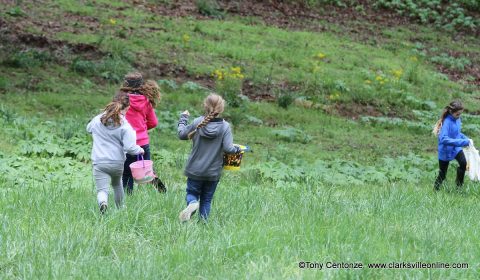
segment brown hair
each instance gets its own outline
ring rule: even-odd
[[[225,103],[224,99],[220,96],[216,94],[209,94],[204,100],[204,106],[205,112],[206,114],[204,118],[197,126],[193,131],[188,134],[188,139],[192,139],[198,129],[203,127],[207,125],[211,120],[223,112]]]
[[[433,129],[432,133],[436,136],[438,136],[442,127],[444,119],[446,118],[448,114],[452,114],[459,111],[464,109],[463,105],[461,101],[455,100],[445,107],[439,119],[436,123]]]
[[[120,115],[121,111],[130,106],[130,103],[128,94],[124,92],[118,92],[114,97],[112,101],[104,108],[104,112],[100,120],[101,120],[102,124],[106,126],[108,124],[110,119],[112,120],[114,125],[116,126],[120,126],[121,124],[121,119]]]
[[[149,101],[154,108],[159,100],[160,102],[161,94],[160,89],[157,83],[153,80],[147,80],[144,84],[143,78],[141,73],[137,72],[132,72],[125,75],[123,85],[120,90],[124,92],[131,93],[136,93],[144,95]]]

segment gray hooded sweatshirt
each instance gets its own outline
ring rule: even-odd
[[[87,126],[87,132],[91,133],[93,137],[93,144],[91,156],[93,164],[110,163],[124,163],[126,158],[125,152],[126,153],[134,155],[140,154],[142,150],[140,146],[136,145],[136,133],[126,119],[122,116],[120,126],[115,126],[110,119],[106,126],[99,120],[103,114],[100,114],[92,119]]]
[[[214,118],[207,125],[197,130],[192,140],[192,150],[187,162],[184,174],[189,178],[196,180],[212,181],[216,181],[220,179],[223,166],[223,153],[235,153],[239,151],[239,147],[233,146],[233,138],[229,123],[220,118]],[[182,140],[188,140],[188,134],[193,131],[196,127],[204,118],[203,116],[197,118],[188,126],[188,115],[182,114],[178,123],[178,137]]]

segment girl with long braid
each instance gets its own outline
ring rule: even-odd
[[[439,119],[433,129],[433,134],[438,137],[438,148],[439,170],[439,174],[434,185],[434,190],[439,190],[442,183],[445,179],[450,161],[456,159],[459,165],[457,169],[456,184],[459,189],[463,185],[466,168],[467,163],[462,148],[466,146],[473,145],[473,140],[466,137],[461,131],[461,121],[460,116],[465,108],[460,101],[454,101],[445,107]]]
[[[122,184],[122,177],[126,153],[133,155],[143,154],[144,150],[140,146],[136,145],[136,137],[135,132],[125,118],[125,114],[130,105],[129,96],[125,93],[119,93],[114,98],[105,108],[103,112],[92,119],[87,126],[87,132],[91,133],[93,137],[93,144],[91,156],[93,167],[93,176],[96,182],[97,196],[97,201],[102,215],[107,210],[109,186],[111,184],[114,190],[115,202],[117,207],[121,206],[123,202],[124,192]]]
[[[206,220],[209,216],[212,200],[217,186],[220,179],[223,166],[223,153],[236,153],[240,152],[240,147],[233,145],[233,137],[229,123],[218,116],[224,111],[225,100],[220,96],[215,94],[211,94],[204,99],[205,116],[201,116],[197,118],[190,124],[187,123],[190,115],[186,109],[181,115],[178,124],[178,137],[182,140],[192,140],[192,150],[189,156],[184,173],[187,177],[186,198],[187,207],[180,213],[179,217],[182,222],[189,220],[192,214],[199,209],[200,217]]]

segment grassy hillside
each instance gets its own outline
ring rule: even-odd
[[[345,26],[358,26],[359,22],[347,22],[343,25],[311,20],[311,26],[296,30],[275,27],[260,17],[226,14],[223,20],[204,17],[192,11],[190,16],[173,17],[166,3],[96,1],[47,1],[41,4],[26,2],[16,5],[5,2],[0,9],[0,119],[3,135],[0,140],[0,275],[4,278],[113,278],[182,279],[189,277],[226,279],[247,278],[407,278],[478,279],[479,240],[478,235],[478,184],[468,181],[461,191],[453,186],[456,163],[451,166],[445,188],[436,194],[432,190],[437,169],[436,140],[430,132],[443,107],[453,99],[462,99],[468,111],[463,116],[463,131],[477,142],[480,129],[478,80],[470,74],[480,56],[479,39],[468,35],[456,37],[418,25],[387,27],[366,23],[357,35],[343,32]],[[170,191],[162,195],[142,185],[126,200],[126,209],[110,209],[104,218],[98,213],[89,157],[92,139],[85,132],[86,123],[113,97],[125,72],[139,70],[162,86],[162,100],[156,109],[160,125],[150,133],[154,164]],[[228,103],[224,116],[233,126],[235,143],[249,144],[255,152],[245,155],[240,172],[225,172],[216,193],[209,222],[178,223],[178,213],[184,206],[185,178],[182,172],[191,144],[176,138],[176,124],[179,113],[187,108],[195,116],[202,114],[201,100],[212,90],[224,95]],[[364,263],[417,262],[468,263],[468,269],[299,269],[300,261]],[[322,31],[314,31],[319,24],[325,27]]]

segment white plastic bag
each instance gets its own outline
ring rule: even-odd
[[[463,149],[464,155],[465,155],[467,163],[467,174],[469,178],[473,181],[480,181],[480,158],[479,151],[472,145],[469,146]]]

